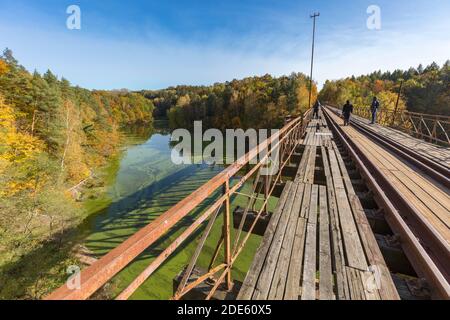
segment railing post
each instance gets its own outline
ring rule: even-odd
[[[396,102],[391,126],[394,126],[395,121],[398,109],[400,99],[403,85],[403,79],[400,84],[399,90]]]
[[[278,156],[280,163],[283,163],[284,159],[283,160],[284,151],[286,147],[286,141],[282,141],[284,135],[280,135],[279,139],[280,139],[281,142],[280,142],[278,150]],[[269,156],[269,145],[267,145],[267,153]],[[281,184],[283,181],[282,176],[280,179]]]
[[[224,237],[224,253],[225,263],[229,269],[226,276],[226,282],[227,290],[231,290],[232,286],[231,273],[231,241],[230,218],[231,214],[230,209],[230,197],[229,193],[230,189],[230,181],[231,180],[227,179],[224,186],[224,192],[227,196],[225,201],[224,216],[224,233],[223,231]]]
[[[265,200],[269,198],[270,187],[269,184],[269,175],[266,174],[264,178],[265,180]],[[264,212],[268,213],[268,204],[266,203],[263,210]]]

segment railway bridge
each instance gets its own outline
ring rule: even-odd
[[[185,267],[173,281],[173,299],[308,300],[387,300],[410,299],[450,299],[450,142],[449,138],[450,118],[407,113],[381,115],[381,125],[369,125],[363,109],[357,111],[349,126],[344,126],[338,109],[327,105],[321,109],[318,119],[313,119],[311,111],[298,118],[289,120],[283,128],[172,208],[80,273],[80,288],[72,289],[65,284],[46,298],[52,300],[88,299],[153,244],[188,217],[190,222],[183,230],[115,299],[126,300],[185,242],[196,236],[197,248]],[[253,233],[262,237],[244,279],[236,280],[232,271]],[[199,266],[198,259],[216,224],[221,224],[222,232],[208,266]],[[281,160],[279,173],[272,176],[262,176],[261,171],[267,157],[278,152]],[[202,212],[194,217],[190,216],[192,211],[209,201]],[[248,163],[258,157],[260,162],[252,166]],[[236,198],[240,199],[238,208],[234,203]]]

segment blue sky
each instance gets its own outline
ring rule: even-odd
[[[82,87],[101,89],[157,89],[179,84],[210,84],[244,77],[269,73],[277,76],[295,71],[308,73],[311,47],[311,12],[320,11],[321,15],[318,22],[315,79],[321,83],[327,79],[335,79],[354,74],[367,73],[377,69],[390,70],[436,61],[441,64],[450,58],[450,1],[446,0],[351,0],[317,0],[313,1],[299,0],[214,0],[164,0],[130,1],[96,0],[71,1],[59,0],[0,0],[0,48],[9,47],[21,63],[28,69],[43,72],[49,69]],[[66,29],[67,7],[74,4],[81,7],[81,30]],[[381,30],[369,30],[366,25],[368,5],[377,4],[381,9]]]

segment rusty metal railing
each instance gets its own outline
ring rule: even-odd
[[[450,146],[450,116],[433,115],[411,112],[403,110],[401,111],[397,111],[385,109],[381,109],[377,115],[377,120],[379,124],[397,129],[417,138],[439,145]],[[356,106],[354,109],[354,113],[359,116],[364,118],[371,119],[371,114],[370,107]]]
[[[46,300],[87,300],[104,285],[148,248],[175,226],[180,221],[217,192],[222,191],[221,195],[210,205],[158,256],[148,265],[146,269],[131,282],[126,289],[117,296],[116,300],[124,300],[129,298],[175,251],[186,240],[203,224],[209,219],[208,223],[200,239],[194,254],[185,271],[173,298],[178,300],[207,279],[214,284],[205,299],[210,299],[222,283],[226,290],[231,290],[232,284],[231,271],[236,260],[241,253],[260,218],[267,207],[270,198],[277,184],[282,178],[283,168],[288,164],[302,137],[311,118],[311,109],[305,115],[290,121],[280,130],[220,173],[212,179],[148,225],[138,231],[117,247],[80,273],[80,285],[75,290],[64,285],[48,296]],[[223,222],[222,235],[211,258],[209,267],[205,274],[201,275],[195,280],[191,280],[191,274],[204,245],[221,211],[223,211]],[[246,195],[247,205],[232,245],[230,225],[231,217],[230,207],[231,197],[238,195],[243,196],[240,190],[243,185],[253,179],[252,193]],[[245,236],[241,235],[248,211],[254,209],[256,199],[264,201],[257,213],[256,218]],[[260,171],[267,164],[268,158],[279,155],[279,169],[277,175],[263,176]],[[224,249],[224,261],[216,262],[222,245]],[[247,173],[238,175],[243,168],[249,168]],[[259,159],[255,165],[250,166],[251,160]],[[263,194],[263,199],[258,195]]]

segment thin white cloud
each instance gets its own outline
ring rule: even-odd
[[[410,33],[403,33],[395,31],[374,31],[374,34],[367,33],[355,38],[370,41],[365,45],[359,45],[358,42],[349,43],[339,46],[334,43],[323,44],[318,58],[320,61],[320,70],[317,76],[321,82],[327,79],[336,79],[354,75],[366,74],[378,70],[384,70],[407,69],[412,66],[416,67],[420,64],[428,64],[434,62],[442,64],[450,58],[450,37],[448,33],[442,32],[438,28],[431,30],[418,32],[414,31]]]
[[[106,89],[118,88],[141,89],[163,88],[170,85],[185,84],[210,84],[244,77],[269,73],[277,76],[294,72],[309,73],[310,43],[310,28],[296,32],[281,34],[270,33],[262,34],[255,33],[244,38],[233,38],[225,33],[205,42],[191,42],[172,37],[168,34],[149,32],[148,41],[107,39],[99,36],[87,35],[83,31],[47,30],[38,26],[20,26],[0,23],[0,47],[11,47],[15,52],[19,61],[31,70],[40,65],[39,71],[44,72],[47,67],[78,85],[89,88]],[[442,32],[445,26],[435,26],[427,30],[417,30],[409,34],[399,33],[390,29],[379,31],[353,30],[341,28],[318,38],[315,74],[315,79],[322,83],[327,79],[333,79],[368,73],[378,69],[387,70],[416,66],[420,63],[426,64],[434,61],[442,63],[449,58],[450,46],[449,33]]]

